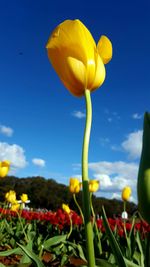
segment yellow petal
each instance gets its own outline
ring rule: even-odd
[[[1,166],[4,167],[9,167],[10,165],[10,161],[6,160],[2,162]]]
[[[0,167],[0,177],[3,178],[7,175],[9,170],[8,167]]]
[[[103,63],[106,64],[111,60],[112,56],[112,44],[110,40],[105,36],[104,35],[102,36],[101,37],[97,45],[97,47],[99,54],[102,59]]]
[[[98,88],[102,85],[105,79],[106,74],[105,69],[105,67],[102,61],[102,60],[99,55],[97,55],[96,70],[95,77],[93,83],[91,87],[92,88],[91,91],[93,91]]]

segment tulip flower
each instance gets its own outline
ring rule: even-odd
[[[144,116],[143,137],[143,141],[142,150],[139,168],[138,177],[137,189],[138,195],[138,202],[139,210],[144,220],[146,220],[150,225],[150,113],[146,112]]]
[[[6,160],[1,162],[0,163],[0,178],[2,178],[6,176],[7,175],[10,168],[10,162]]]
[[[46,46],[48,54],[48,57],[53,67],[64,85],[73,95],[78,97],[85,96],[86,104],[86,122],[83,141],[82,156],[82,175],[83,197],[84,218],[86,241],[87,251],[88,267],[92,267],[95,266],[95,262],[93,238],[93,230],[91,222],[90,193],[89,195],[88,163],[88,154],[92,117],[92,106],[90,93],[102,85],[105,79],[105,65],[112,59],[112,45],[110,40],[104,35],[99,39],[97,46],[91,34],[84,24],[79,20],[66,20],[59,25],[58,25],[51,35]]]
[[[70,178],[69,187],[70,192],[74,194],[79,193],[81,186],[81,185],[80,181],[76,178]]]
[[[91,34],[84,24],[79,20],[66,20],[59,25],[58,25],[52,33],[50,37],[46,46],[48,54],[48,57],[53,67],[57,73],[62,82],[69,91],[74,95],[78,97],[85,95],[85,89],[93,91],[102,85],[105,79],[105,68],[104,64],[106,64],[111,60],[112,56],[112,45],[109,39],[105,36],[101,36],[97,46]]]
[[[124,201],[128,201],[131,195],[132,191],[130,187],[128,186],[124,188],[123,187],[122,194],[122,200]]]
[[[10,210],[13,211],[17,211],[20,207],[20,205],[17,200],[11,204]]]
[[[11,190],[5,194],[5,198],[7,202],[12,203],[14,203],[16,200],[16,192],[13,190]]]
[[[89,192],[93,193],[97,191],[99,188],[99,181],[97,180],[90,180],[89,183]]]
[[[28,195],[23,193],[20,198],[22,199],[20,200],[24,203],[26,203],[28,200]]]
[[[71,211],[68,205],[64,204],[62,204],[62,209],[68,214],[70,214]]]

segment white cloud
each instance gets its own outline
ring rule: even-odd
[[[73,116],[79,119],[85,118],[86,116],[87,115],[83,112],[79,111],[74,111],[72,114]]]
[[[45,165],[45,160],[38,158],[33,158],[32,161],[33,164],[40,167],[44,167]]]
[[[13,129],[9,127],[2,125],[0,125],[0,133],[6,136],[11,137],[13,134]]]
[[[143,131],[141,130],[137,130],[139,131],[131,133],[126,137],[128,138],[124,141],[123,141],[121,145],[125,152],[127,152],[129,154],[129,158],[134,159],[136,159],[140,157],[142,148],[142,139]]]
[[[130,186],[132,189],[133,194],[131,199],[129,200],[136,202],[136,189],[138,170],[138,164],[134,163],[128,163],[121,161],[111,162],[103,161],[101,162],[89,163],[89,170],[91,170],[93,174],[94,179],[98,179],[100,182],[100,194],[101,196],[105,194],[106,196],[110,198],[114,197],[114,193],[117,197],[117,195],[121,197],[121,193],[122,189],[126,186]]]
[[[27,164],[27,163],[23,148],[20,146],[16,144],[9,145],[8,143],[0,142],[0,161],[7,160],[9,160],[10,161],[12,166],[16,169],[20,168],[24,168]]]
[[[133,119],[141,119],[142,117],[142,115],[137,113],[134,113],[132,116]]]

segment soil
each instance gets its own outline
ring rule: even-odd
[[[8,256],[0,256],[0,263],[4,264],[5,266],[16,267],[18,266],[20,262],[21,256],[17,255],[12,255]],[[52,255],[50,253],[46,252],[43,256],[43,264],[47,267],[60,267],[60,261],[57,260],[53,261],[52,260]],[[74,257],[70,257],[69,262],[65,265],[62,267],[78,267],[82,265],[86,265],[86,262],[80,259]],[[27,266],[33,267],[33,265],[22,264],[22,267],[29,267]],[[0,248],[0,251],[6,251],[6,247],[5,249]]]

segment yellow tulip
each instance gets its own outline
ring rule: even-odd
[[[66,213],[70,214],[71,211],[68,205],[64,204],[62,204],[62,208]]]
[[[108,63],[112,57],[112,45],[109,39],[105,36],[101,36],[97,46],[90,32],[80,20],[66,20],[59,25],[58,25],[51,35],[46,46],[48,54],[48,57],[51,63],[65,87],[74,95],[78,97],[83,96],[86,88],[91,91],[96,89],[102,85],[105,79],[105,68],[104,64]]]
[[[28,195],[23,193],[20,198],[22,199],[20,200],[24,203],[26,203],[26,202],[28,199]]]
[[[128,201],[129,197],[130,198],[132,191],[130,187],[128,186],[126,187],[122,190],[122,200],[124,201]]]
[[[20,204],[17,202],[17,200],[13,203],[12,204],[10,208],[11,211],[16,211],[20,208]]]
[[[77,178],[70,178],[69,187],[70,192],[73,193],[79,193],[81,186],[81,184]]]
[[[12,203],[14,203],[16,200],[16,192],[12,190],[11,190],[5,194],[5,199],[6,197],[7,202]]]
[[[0,163],[0,177],[2,178],[6,176],[7,175],[10,168],[10,162],[6,160],[1,162]]]
[[[89,192],[93,193],[97,191],[99,188],[99,183],[101,183],[97,180],[90,180],[89,183]]]

